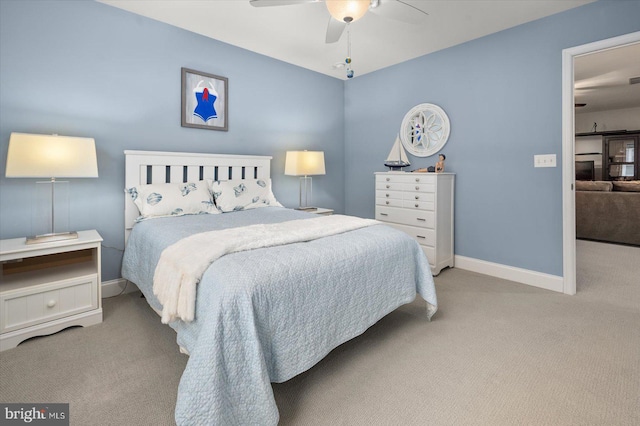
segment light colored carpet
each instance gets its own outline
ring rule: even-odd
[[[431,324],[424,319],[422,300],[397,309],[359,337],[337,348],[316,366],[286,383],[273,385],[282,425],[640,425],[640,249],[578,240],[578,295],[568,296],[457,269],[445,270],[436,280],[440,308]],[[55,335],[29,340],[15,349],[0,353],[0,402],[70,402],[72,425],[173,425],[173,412],[179,379],[188,358],[176,351],[174,331],[163,325],[137,293],[104,300],[105,322],[94,327],[70,329]]]

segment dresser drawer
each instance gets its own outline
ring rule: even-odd
[[[436,176],[432,175],[423,174],[407,173],[402,174],[376,174],[376,183],[418,183],[422,184],[426,183],[431,184],[435,184],[436,180]]]
[[[97,281],[97,273],[86,276],[7,292],[0,295],[0,334],[30,326],[39,324],[98,308]]]
[[[433,268],[435,267],[436,261],[436,248],[422,245],[420,246],[427,257],[429,264],[432,270],[432,273],[436,274],[438,273],[433,272]]]
[[[404,184],[398,184],[401,190],[412,193],[435,193],[435,184],[417,183],[406,183]]]
[[[403,191],[404,189],[404,184],[397,182],[386,182],[376,181],[376,191]]]
[[[377,190],[376,193],[376,198],[385,199],[403,199],[403,196],[404,192],[396,191],[391,191],[387,190],[385,191],[381,190]]]
[[[402,198],[403,200],[412,201],[419,201],[432,202],[432,204],[435,200],[435,194],[433,193],[411,192],[402,192]]]
[[[422,228],[411,226],[403,225],[392,223],[387,224],[392,227],[409,235],[422,245],[433,247],[435,246],[435,231],[432,229]]]
[[[383,206],[376,206],[376,219],[381,221],[409,225],[424,228],[434,228],[435,216],[433,211],[418,210],[418,209],[412,211],[407,209]]]
[[[402,207],[409,209],[416,210],[425,210],[434,211],[435,203],[431,202],[421,201],[417,201],[403,200],[402,203]]]
[[[399,208],[403,207],[404,203],[405,202],[401,199],[392,199],[376,197],[376,204],[382,206],[399,207]]]

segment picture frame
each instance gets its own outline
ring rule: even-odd
[[[181,126],[195,128],[224,131],[228,131],[228,78],[182,67],[181,72],[182,89],[181,94]]]

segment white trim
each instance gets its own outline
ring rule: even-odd
[[[131,293],[139,290],[135,284],[131,282],[126,283],[128,281],[122,278],[118,278],[118,279],[102,282],[102,298],[107,298],[123,294]],[[123,288],[125,290],[123,293]]]
[[[574,188],[575,180],[574,162],[575,154],[575,112],[573,87],[574,89],[574,57],[640,42],[640,32],[634,32],[628,34],[562,50],[562,168],[563,220],[563,276],[562,291],[566,294],[575,295],[576,288],[575,200]]]
[[[458,255],[455,255],[455,267],[458,268],[491,276],[537,287],[558,292],[563,292],[563,277],[520,268],[490,262]]]
[[[102,323],[102,308],[98,308],[70,316],[65,317],[10,332],[0,335],[0,351],[14,348],[27,339],[38,336],[44,336],[52,334],[73,326],[78,326],[87,327]]]

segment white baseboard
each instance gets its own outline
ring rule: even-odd
[[[116,296],[122,293],[122,294],[134,292],[138,290],[137,286],[133,283],[121,278],[113,280],[107,281],[102,281],[102,298],[106,298]]]
[[[529,285],[545,289],[559,292],[563,292],[563,277],[524,269],[485,261],[468,257],[455,255],[455,267],[462,269],[487,275]]]

